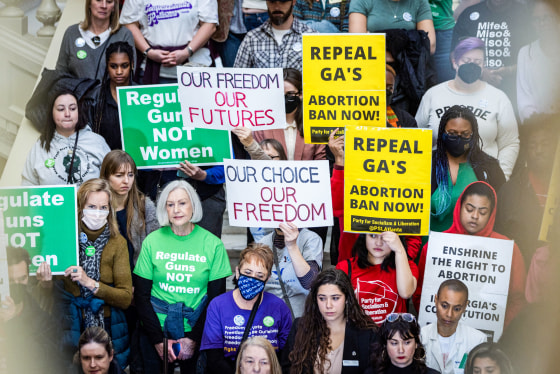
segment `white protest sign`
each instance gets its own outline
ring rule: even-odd
[[[293,222],[298,228],[328,226],[333,224],[329,166],[327,160],[315,161],[277,161],[255,160],[225,160],[224,162],[229,218],[229,224],[233,226],[250,227],[262,227],[277,228],[281,222]]]
[[[489,337],[488,341],[497,341],[502,334],[507,302],[514,241],[476,236],[431,232],[429,238],[419,317],[420,326],[436,322],[436,308],[433,299],[441,283],[448,279],[457,279],[465,283],[469,290],[469,303],[462,318],[465,323],[486,333]]]
[[[181,102],[183,125],[211,129],[230,130],[237,127],[248,127],[254,130],[281,129],[286,127],[285,114],[283,73],[281,68],[258,69],[252,68],[245,69],[194,67],[177,67],[179,100]]]

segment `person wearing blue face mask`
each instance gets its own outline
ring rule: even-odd
[[[505,176],[496,159],[482,151],[477,119],[470,109],[456,105],[448,109],[443,115],[440,122],[437,140],[437,149],[433,152],[432,161],[432,185],[430,230],[440,232],[449,229],[453,221],[453,209],[458,198],[466,186],[473,182],[480,180],[488,182],[494,189],[498,189],[505,181]]]
[[[252,336],[262,336],[268,339],[277,352],[283,348],[291,328],[292,323],[290,311],[281,299],[269,293],[264,291],[266,281],[270,278],[273,261],[272,252],[268,246],[261,244],[252,244],[241,252],[239,264],[236,268],[236,278],[237,288],[215,298],[209,303],[200,350],[206,352],[208,373],[229,374],[234,374],[237,351],[243,341]]]

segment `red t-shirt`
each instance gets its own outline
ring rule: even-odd
[[[407,312],[406,299],[401,298],[398,293],[397,284],[396,269],[390,268],[386,271],[381,271],[381,265],[370,266],[365,269],[359,268],[357,264],[357,258],[351,258],[351,281],[357,298],[359,303],[367,315],[371,317],[374,322],[379,325],[385,321],[387,315],[391,313],[403,313]],[[413,261],[409,260],[409,265],[413,276],[418,280],[418,269],[416,265]],[[348,261],[342,261],[337,264],[336,268],[341,270],[348,274]]]

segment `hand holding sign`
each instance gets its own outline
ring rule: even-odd
[[[77,283],[82,286],[92,290],[95,288],[95,281],[89,277],[88,277],[86,273],[81,266],[71,266],[65,270],[64,274],[67,278],[69,276],[72,281]]]
[[[36,273],[38,282],[40,283],[41,287],[45,288],[53,286],[52,285],[52,272],[50,266],[47,262],[42,262],[44,263],[41,263]]]
[[[179,170],[189,177],[196,180],[201,181],[205,180],[207,175],[206,171],[195,165],[194,165],[187,161],[184,161],[179,164]]]
[[[237,127],[232,130],[233,133],[238,137],[240,141],[245,147],[249,147],[254,141],[254,139],[252,135],[252,131],[250,128],[244,127]]]
[[[329,149],[330,149],[334,156],[336,165],[343,166],[344,164],[344,135],[335,138],[336,133],[338,132],[339,128],[334,129],[329,136],[328,145]]]
[[[285,245],[290,249],[295,245],[297,249],[297,239],[299,235],[299,231],[297,226],[295,224],[288,222],[284,223],[280,223],[279,226],[280,230],[283,232]]]

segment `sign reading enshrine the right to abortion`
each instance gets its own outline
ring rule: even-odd
[[[166,85],[153,85],[118,87],[119,111],[123,148],[133,159],[139,169],[158,168],[176,168],[180,162],[185,161],[199,165],[210,165],[221,164],[225,158],[232,158],[230,135],[228,131],[205,129],[197,129],[185,126],[177,90],[177,84]]]
[[[15,187],[0,188],[0,210],[4,219],[0,222],[0,241],[3,236],[7,246],[16,247],[21,247],[27,250],[31,258],[30,275],[34,275],[41,262],[48,262],[53,274],[63,274],[67,267],[78,265],[78,238],[76,188],[72,185],[66,186],[49,186]]]
[[[360,233],[376,233],[391,231],[405,235],[427,235],[429,231],[431,187],[431,169],[432,137],[431,130],[358,126],[347,125],[345,133],[345,171],[344,194],[344,231]]]
[[[327,143],[331,132],[339,128],[338,134],[344,133],[345,124],[386,127],[386,83],[385,34],[304,34],[302,38],[303,46],[303,113],[305,143]]]
[[[467,325],[485,332],[489,336],[488,341],[498,341],[503,331],[509,287],[513,249],[514,242],[510,240],[505,240],[472,235],[465,235],[431,232],[429,238],[419,315],[419,323],[422,327],[427,324],[436,322],[436,307],[434,303],[434,298],[441,283],[448,279],[457,279],[463,282],[469,289],[469,299],[467,307],[462,319]]]
[[[280,223],[291,222],[299,228],[329,226],[333,225],[333,214],[330,183],[329,166],[327,160],[308,161],[277,161],[253,160],[226,160],[224,164],[229,218],[229,224],[233,226],[278,228]]]

